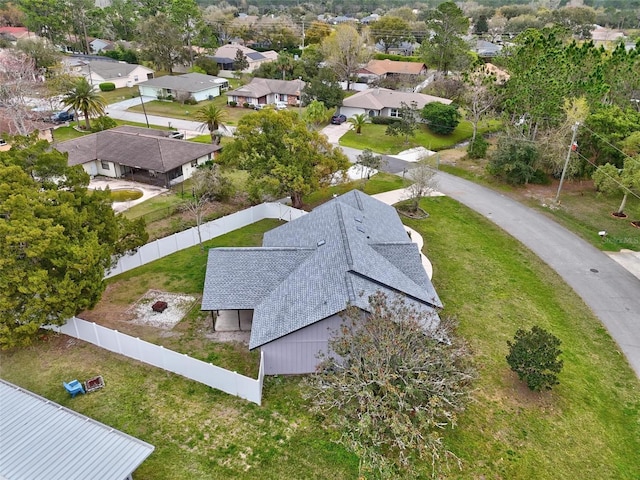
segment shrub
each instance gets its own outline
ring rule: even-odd
[[[235,107],[237,106],[237,102],[235,101],[231,101],[227,104],[231,107]]]
[[[482,136],[478,135],[473,141],[469,143],[467,150],[468,157],[472,159],[477,159],[484,158],[486,154],[488,147],[488,143]]]
[[[116,87],[114,83],[112,82],[104,82],[99,84],[99,88],[102,92],[106,92],[115,90]]]
[[[190,96],[183,101],[183,104],[188,105],[195,105],[199,102],[192,96]]]
[[[250,103],[246,102],[244,102],[243,105],[244,108],[250,108]]]
[[[458,125],[462,116],[454,104],[446,105],[437,101],[426,104],[421,111],[421,116],[426,122],[430,130],[437,134],[448,135],[452,133]]]
[[[104,115],[99,117],[92,121],[91,126],[91,131],[95,133],[101,131],[113,128],[115,128],[117,125],[116,121],[112,118]]]
[[[564,362],[557,357],[563,352],[558,348],[562,342],[551,333],[537,326],[533,326],[529,332],[518,328],[513,342],[507,341],[509,352],[506,359],[512,370],[518,375],[519,379],[525,381],[528,387],[533,391],[550,390],[553,386],[558,384],[557,374],[561,371]]]
[[[172,95],[168,95],[164,98],[169,101],[173,101],[174,100],[174,96]]]
[[[539,153],[534,143],[524,139],[504,137],[498,143],[496,151],[492,154],[488,164],[487,169],[490,174],[503,179],[508,183],[512,184],[543,183],[546,181],[546,175],[538,168],[539,158]]]
[[[391,117],[386,117],[374,116],[376,117],[371,117],[371,123],[375,124],[384,125],[390,125],[396,123],[400,121],[400,119]]]

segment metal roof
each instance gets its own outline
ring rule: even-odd
[[[0,479],[15,480],[123,480],[134,471],[154,450],[154,446],[126,434],[5,381],[0,379]]]
[[[235,309],[254,309],[250,346],[251,350],[344,310],[349,302],[367,310],[369,296],[379,290],[392,294],[399,293],[437,320],[437,310],[442,304],[422,265],[418,248],[409,238],[395,209],[361,192],[354,190],[326,203],[300,218],[265,233],[262,248],[210,249],[202,306],[202,310]]]

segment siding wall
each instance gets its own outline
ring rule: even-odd
[[[321,321],[262,346],[261,350],[264,356],[265,375],[286,374],[304,374],[314,372],[319,360],[317,356],[320,352],[327,353],[328,347],[328,340],[334,330],[340,327],[342,320],[340,316],[334,315]]]

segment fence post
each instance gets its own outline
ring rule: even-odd
[[[114,330],[115,333],[116,343],[118,351],[119,354],[123,354],[122,349],[120,342],[120,333],[116,330]]]
[[[75,334],[76,338],[80,338],[79,330],[78,328],[77,321],[76,317],[72,317],[74,326]]]
[[[97,346],[102,347],[100,340],[99,334],[98,333],[97,326],[95,322],[92,322],[93,326],[94,333],[96,337],[96,344]]]

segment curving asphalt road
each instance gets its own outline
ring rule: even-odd
[[[481,214],[492,221],[525,245],[556,271],[580,296],[598,317],[624,353],[636,375],[640,378],[640,280],[612,259],[579,237],[545,216],[501,194],[463,179],[438,171],[438,190]]]

